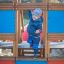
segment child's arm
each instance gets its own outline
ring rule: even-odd
[[[31,22],[32,20],[32,14],[31,10],[28,10],[28,15]]]

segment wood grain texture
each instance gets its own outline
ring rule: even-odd
[[[8,33],[6,34],[5,32],[4,34],[0,34],[0,40],[8,40],[15,41],[15,36],[16,38],[15,34]]]
[[[60,40],[64,40],[64,34],[59,34],[61,33],[57,34],[48,34],[48,41],[52,41],[56,40],[56,41]]]

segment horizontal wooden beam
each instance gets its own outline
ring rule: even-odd
[[[54,60],[54,61],[57,60],[55,61],[63,60],[64,62],[64,58],[60,57],[48,57],[48,61],[51,60],[49,61]]]
[[[16,60],[35,60],[33,58],[35,57],[17,57]],[[45,58],[38,57],[38,60],[42,61],[40,60],[44,61],[47,61],[47,59]]]
[[[53,3],[55,4],[49,3],[48,6],[48,10],[64,10],[64,4],[57,4]]]
[[[0,60],[15,60],[15,57],[6,57],[8,56],[4,57],[6,56],[1,57],[0,55]]]
[[[0,40],[10,40],[15,41],[16,36],[15,35],[15,34],[8,33],[6,34],[1,34],[0,32]]]
[[[15,8],[13,3],[0,3],[0,9],[3,10],[10,9],[14,9]]]
[[[6,10],[7,9],[25,9],[23,10],[28,9],[33,9],[39,7],[37,8],[42,8],[44,10],[64,10],[64,4],[52,3],[19,3],[15,2],[13,3],[0,3],[0,9]]]
[[[51,41],[55,40],[54,41],[60,40],[64,40],[64,34],[48,34],[48,42],[49,40]]]
[[[25,9],[23,10],[27,9],[31,9],[38,8],[42,8],[43,10],[47,10],[47,4],[43,3],[33,3],[35,4],[30,3],[30,4],[23,3],[21,4],[17,4],[16,7],[18,9]]]

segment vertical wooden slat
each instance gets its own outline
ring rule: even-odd
[[[13,56],[15,57],[16,56],[15,53],[16,48],[14,47],[16,46],[15,43],[17,41],[14,41],[13,46]]]
[[[23,10],[19,11],[21,10],[17,10],[17,18],[16,27],[17,25],[16,30],[16,57],[18,57],[18,44],[20,41],[20,35],[22,40],[24,40],[22,38],[23,36],[22,35],[24,31],[24,27],[23,18]],[[22,31],[21,29],[22,26]]]
[[[21,15],[20,14],[20,10],[18,10],[18,44],[20,41],[20,19]]]
[[[18,32],[19,27],[18,29],[19,25],[19,12],[20,11],[16,10],[16,51],[15,49],[16,53],[16,57],[18,57],[18,36],[19,30]]]
[[[50,49],[49,42],[51,41],[48,41],[48,58],[50,55]]]
[[[23,11],[22,9],[21,11],[21,24],[22,30],[21,31],[21,35],[23,35],[24,30],[24,23],[23,18],[24,20]],[[23,40],[23,36],[22,37],[22,42]]]
[[[43,11],[44,23],[44,33],[43,31],[44,36],[45,48],[45,58],[47,58],[47,54],[48,50],[47,52],[48,45],[47,40],[47,11]]]
[[[42,40],[41,41],[45,42],[45,41],[44,38],[45,40],[44,30],[45,32],[44,27],[45,22],[44,21],[44,17],[42,13],[43,19],[43,26],[41,27],[43,27],[42,31],[43,29],[42,36]],[[44,57],[45,50],[44,52],[43,49],[44,51],[43,47],[40,52],[41,59],[43,57]],[[45,44],[44,42],[43,44]]]

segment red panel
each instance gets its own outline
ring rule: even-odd
[[[64,64],[64,60],[50,60],[49,59],[48,64]]]
[[[12,60],[0,60],[0,64],[14,64],[16,63]]]

